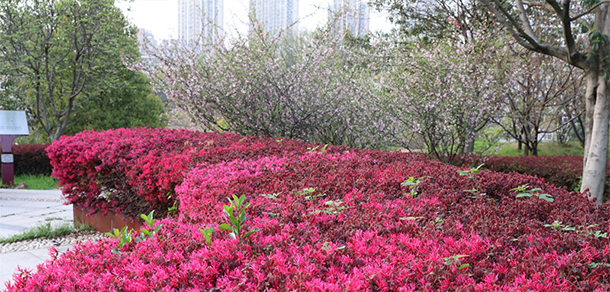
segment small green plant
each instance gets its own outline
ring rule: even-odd
[[[443,219],[439,217],[436,217],[434,223],[434,225],[438,226],[442,224],[443,223]]]
[[[605,263],[591,262],[593,263],[589,263],[588,267],[592,270],[600,266],[604,266],[610,268],[610,264],[609,263]]]
[[[323,250],[328,250],[330,249],[329,242],[327,241],[325,242],[324,242],[321,248]],[[344,245],[342,246],[336,247],[335,250],[342,250],[346,248],[346,246]]]
[[[178,211],[178,201],[174,201],[174,203],[171,208],[170,206],[168,209],[168,214],[174,216],[172,215],[177,215]]]
[[[560,221],[555,220],[553,223],[549,224],[544,224],[545,227],[549,227],[557,229],[563,231],[575,231],[576,229],[577,228],[569,225],[565,225]]]
[[[330,215],[337,215],[343,210],[347,208],[343,205],[342,207],[343,201],[339,200],[330,200],[326,202],[323,204],[327,207],[326,208],[322,210],[317,210],[313,211],[316,213],[320,213],[323,212]]]
[[[211,236],[214,230],[212,226],[208,227],[210,228],[204,229],[200,228],[199,231],[203,234],[206,241],[206,244],[209,245],[211,244]]]
[[[418,194],[418,187],[424,178],[425,177],[421,177],[416,179],[413,177],[409,177],[409,178],[402,182],[401,184],[402,186],[406,186],[410,188],[410,194],[412,198],[415,198]]]
[[[598,225],[595,225],[597,224],[586,226],[588,227],[564,225],[566,224],[564,224],[560,221],[555,220],[553,223],[549,224],[544,224],[545,227],[553,228],[562,231],[574,231],[578,233],[580,233],[587,232],[587,236],[591,236],[592,235],[597,238],[607,238],[607,233],[600,230],[590,230],[593,228]]]
[[[599,230],[594,230],[596,231],[590,231],[588,235],[592,235],[596,238],[607,238],[607,233],[605,232],[603,232]]]
[[[468,170],[460,170],[456,171],[458,172],[460,176],[469,176],[466,178],[472,179],[477,175],[481,174],[480,173],[479,169],[485,164],[481,164],[475,168],[472,168]]]
[[[143,228],[140,229],[140,238],[136,238],[135,241],[138,242],[147,238],[151,238],[154,234],[158,232],[162,226],[161,224],[160,224],[155,227],[154,226],[155,221],[156,223],[156,219],[153,219],[154,210],[147,215],[143,214],[139,216],[143,219],[150,229],[150,230]]]
[[[119,244],[117,248],[111,250],[113,254],[114,253],[118,253],[123,246],[128,243],[132,242],[133,238],[132,237],[131,230],[126,230],[129,228],[126,226],[119,231],[119,230],[115,228],[112,233],[110,232],[109,232],[105,234],[109,236],[119,240]]]
[[[274,193],[270,194],[261,194],[262,197],[263,195],[263,197],[275,200],[279,199],[278,198],[278,196],[282,193]]]
[[[518,192],[519,192],[516,197],[516,198],[520,198],[522,197],[526,198],[537,197],[546,201],[550,202],[554,202],[554,201],[553,197],[549,194],[542,194],[539,192],[543,189],[537,188],[529,189],[529,184],[525,184],[518,187],[511,189],[511,191]]]
[[[323,197],[328,195],[323,193],[318,193],[318,194],[311,196],[305,196],[305,200],[311,201],[314,198]]]
[[[310,201],[314,198],[322,197],[327,195],[328,194],[321,193],[315,194],[317,195],[311,195],[317,190],[314,188],[306,188],[297,192],[298,195],[305,196],[304,199]]]
[[[297,192],[297,194],[302,196],[305,195],[311,194],[311,193],[315,192],[316,189],[314,188],[305,188]]]
[[[311,147],[306,148],[308,149],[308,153],[313,153],[320,147],[318,146],[316,146],[314,147],[313,148]],[[323,154],[324,153],[326,148],[327,148],[328,144],[325,144],[321,149],[319,152],[319,154]]]
[[[448,265],[452,265],[454,263],[459,263],[460,259],[467,257],[469,257],[469,255],[454,255],[454,256],[442,258],[444,260],[444,264],[450,266]],[[466,268],[470,265],[468,264],[463,264],[458,267],[459,270],[461,270]]]
[[[117,248],[111,250],[114,253],[118,253],[123,246],[133,241],[138,242],[142,241],[148,238],[152,238],[154,234],[158,233],[162,225],[160,224],[155,227],[154,226],[156,219],[153,218],[154,210],[147,215],[142,213],[140,216],[145,222],[149,229],[145,228],[140,228],[140,237],[133,237],[132,230],[128,230],[128,226],[124,226],[121,230],[114,228],[112,232],[105,233],[106,235],[119,240],[119,244]]]
[[[544,224],[545,227],[550,227],[558,230],[565,231],[575,231],[576,229],[577,228],[569,225],[565,225],[560,221],[555,220],[553,223],[549,224]]]
[[[247,218],[245,211],[249,206],[249,203],[244,204],[246,198],[243,194],[239,199],[236,195],[232,195],[233,199],[229,198],[229,205],[223,205],[223,212],[227,217],[230,223],[224,223],[218,226],[219,229],[224,230],[231,231],[230,236],[235,239],[239,240],[241,242],[246,239],[254,233],[260,231],[260,229],[256,228],[248,231],[244,233],[243,226]]]
[[[573,191],[577,193],[581,191],[580,190],[582,185],[582,176],[579,176],[578,179],[578,184],[574,187]]]

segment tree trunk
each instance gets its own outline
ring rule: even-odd
[[[597,97],[598,75],[597,70],[593,70],[585,72],[586,84],[585,109],[585,118],[584,129],[585,127],[584,136],[585,136],[584,143],[584,154],[588,153],[591,139],[591,133],[593,126],[594,109]],[[583,166],[587,164],[587,155],[583,155]]]
[[[534,156],[538,156],[538,143],[537,141],[533,141],[532,144],[532,155]]]
[[[587,83],[586,109],[585,126],[585,148],[583,170],[583,177],[581,191],[589,190],[591,199],[594,199],[596,203],[601,204],[603,197],[606,173],[608,142],[609,101],[610,91],[608,83],[603,74],[599,74],[598,70],[586,71]]]
[[[472,154],[474,153],[474,149],[475,143],[474,139],[469,139],[466,141],[465,148],[465,154]]]

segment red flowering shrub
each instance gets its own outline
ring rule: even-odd
[[[156,210],[157,216],[163,216],[175,202],[174,188],[194,164],[203,162],[214,163],[236,159],[248,159],[260,157],[290,155],[294,153],[304,153],[311,150],[321,151],[322,146],[298,141],[270,138],[246,137],[234,134],[205,133],[186,130],[154,129],[141,128],[137,129],[118,129],[99,132],[93,131],[85,131],[72,136],[65,136],[47,148],[54,170],[53,175],[63,187],[63,191],[68,201],[92,212],[100,211],[105,212],[110,208],[125,215],[136,218],[141,214]],[[323,151],[332,152],[343,151],[347,148],[340,146],[328,146]]]
[[[460,169],[418,156],[380,151],[351,151],[346,153],[298,153],[288,155],[218,161],[210,158],[194,167],[175,189],[180,204],[178,217],[161,220],[162,228],[152,238],[126,244],[116,253],[111,252],[118,244],[116,239],[76,246],[73,250],[38,267],[36,273],[23,272],[16,275],[9,291],[35,290],[52,291],[75,289],[86,291],[200,290],[269,291],[514,291],[605,291],[610,289],[610,244],[608,237],[610,214],[607,204],[597,208],[581,194],[570,193],[531,176]],[[229,232],[217,227],[228,221],[222,207],[232,194],[245,195],[250,206],[247,210],[246,229],[261,229],[242,242],[229,237]],[[209,246],[199,228],[215,227]]]
[[[531,156],[519,157],[497,156],[471,156],[464,158],[463,165],[474,165],[478,163],[484,163],[483,168],[498,172],[510,173],[515,172],[544,178],[545,181],[560,187],[565,187],[569,191],[575,190],[579,189],[582,175],[583,156]],[[609,198],[610,190],[610,180],[607,178],[605,190],[606,190],[605,199]],[[608,164],[607,173],[610,173],[610,160]]]
[[[13,147],[15,175],[23,175],[27,174],[32,175],[51,175],[52,169],[49,159],[45,150],[48,145],[38,144],[26,144],[24,145],[14,145]]]
[[[140,128],[138,129],[119,129],[100,132],[92,131],[85,131],[72,136],[65,136],[47,148],[54,169],[53,175],[63,187],[63,192],[68,201],[92,212],[103,211],[113,208],[120,212],[134,217],[155,208],[167,211],[167,206],[173,204],[170,198],[173,192],[173,186],[180,182],[181,177],[187,170],[191,155],[203,149],[227,145],[241,139],[236,135],[229,134],[205,133],[183,130],[154,129]]]

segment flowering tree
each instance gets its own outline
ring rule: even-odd
[[[391,105],[387,108],[405,128],[416,132],[426,146],[428,152],[434,155],[437,159],[451,162],[458,155],[468,152],[475,139],[476,133],[486,125],[491,115],[498,110],[498,94],[501,89],[496,82],[494,72],[496,68],[489,55],[482,54],[480,48],[472,44],[458,45],[440,41],[430,46],[417,45],[404,52],[398,50],[393,70],[388,71],[386,86]]]
[[[519,0],[509,3],[498,0],[484,0],[482,1],[511,35],[517,43],[527,49],[561,59],[567,63],[584,71],[586,81],[585,110],[585,136],[583,178],[581,191],[589,190],[591,197],[601,204],[604,191],[608,144],[608,130],[610,95],[609,79],[610,75],[610,64],[609,59],[610,45],[608,41],[610,13],[610,4],[606,1],[582,1],[577,3],[567,0],[559,2],[555,0],[537,1],[527,1]],[[537,21],[539,15],[544,15],[549,20],[544,22]]]
[[[585,110],[584,133],[585,131],[583,178],[581,191],[589,190],[591,198],[601,204],[604,191],[608,144],[608,128],[610,100],[610,57],[610,45],[608,41],[610,13],[610,1],[587,0],[578,2],[567,0],[562,1],[552,0],[518,0],[512,1],[494,0],[468,1],[470,3],[485,5],[487,11],[495,17],[494,23],[501,25],[519,45],[529,50],[557,58],[583,71],[586,79]],[[378,0],[380,7],[387,8],[399,16],[399,20],[412,19],[410,14],[393,0]],[[449,6],[456,1],[452,0],[439,0],[437,1],[427,1],[426,5],[436,7]],[[434,18],[441,22],[445,22],[447,18]],[[429,12],[427,16],[435,16]]]
[[[156,55],[161,57],[163,64],[150,74],[166,93],[169,99],[181,108],[191,119],[207,129],[236,132],[245,135],[261,135],[302,139],[312,141],[361,147],[384,144],[382,138],[383,118],[380,112],[369,108],[373,103],[367,102],[373,94],[366,62],[359,60],[367,55],[357,51],[365,48],[352,49],[344,40],[343,34],[321,29],[310,35],[287,38],[281,35],[271,36],[254,27],[248,37],[239,37],[226,46],[223,42],[210,43],[195,50],[187,47],[172,48],[180,53],[164,55],[157,50]]]

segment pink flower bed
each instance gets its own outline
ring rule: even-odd
[[[116,239],[78,245],[65,254],[39,266],[36,271],[17,273],[8,291],[56,291],[71,290],[94,291],[196,291],[217,289],[223,291],[504,291],[605,291],[610,289],[610,244],[608,237],[610,214],[607,205],[599,207],[592,204],[581,194],[570,193],[531,176],[483,171],[479,174],[413,155],[373,150],[351,150],[324,153],[294,150],[292,155],[244,156],[231,159],[208,158],[194,164],[175,189],[180,215],[158,221],[162,228],[150,238],[126,244],[116,254],[110,251],[119,247]],[[219,224],[229,223],[222,210],[230,195],[246,195],[249,206],[244,229],[261,229],[242,241],[231,238],[228,231],[218,229]],[[209,246],[199,228],[215,227]]]

